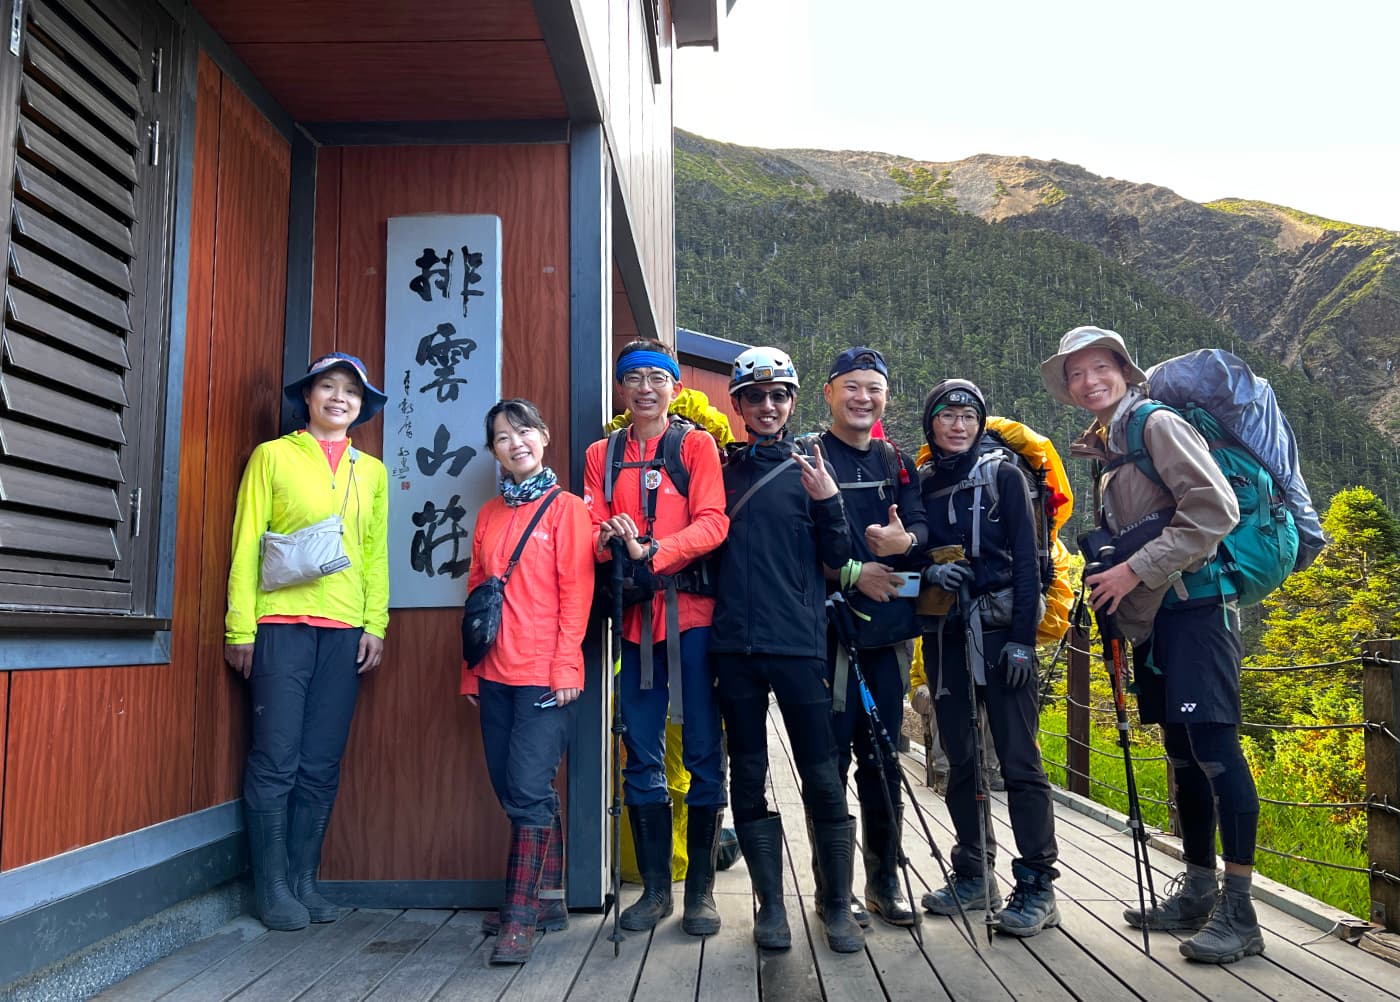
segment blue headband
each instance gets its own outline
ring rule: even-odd
[[[678,363],[670,356],[662,352],[642,349],[630,351],[618,358],[615,371],[617,381],[621,382],[625,374],[632,370],[647,367],[653,367],[665,370],[678,382],[682,379]]]

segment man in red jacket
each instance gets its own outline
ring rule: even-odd
[[[648,582],[656,593],[625,611],[619,691],[628,763],[624,771],[624,794],[644,887],[641,898],[620,915],[620,925],[629,930],[647,930],[672,912],[672,816],[664,765],[667,712],[682,728],[683,761],[692,778],[686,800],[688,811],[688,864],[682,929],[693,935],[717,934],[721,923],[712,893],[724,797],[720,718],[707,656],[714,603],[713,590],[695,562],[724,542],[728,527],[719,452],[712,436],[668,415],[669,406],[681,388],[680,369],[670,348],[657,341],[641,339],[624,346],[615,369],[619,393],[632,415],[629,427],[588,447],[584,498],[597,531],[597,558],[608,561],[613,539],[624,543],[634,579]]]

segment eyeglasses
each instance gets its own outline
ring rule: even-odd
[[[979,415],[975,412],[954,412],[947,409],[936,414],[936,420],[945,426],[951,427],[960,424],[976,426],[979,422]]]
[[[663,371],[653,371],[649,372],[633,371],[625,374],[621,380],[622,384],[629,389],[640,389],[644,384],[655,389],[663,389],[672,382],[672,375]]]
[[[742,397],[746,403],[756,406],[761,405],[770,398],[774,404],[782,404],[792,399],[792,392],[785,387],[779,387],[767,390],[751,388],[742,391]]]

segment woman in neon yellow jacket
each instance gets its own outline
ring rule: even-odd
[[[340,767],[358,691],[359,676],[379,666],[388,618],[387,519],[387,471],[381,462],[354,449],[347,432],[378,414],[387,399],[369,380],[363,362],[353,356],[333,352],[312,362],[306,373],[283,390],[306,427],[255,447],[239,488],[233,533],[226,622],[226,661],[250,681],[254,706],[252,744],[244,770],[244,804],[259,915],[269,928],[288,930],[337,919],[339,910],[316,890],[321,847],[338,786]],[[349,564],[321,577],[271,590],[262,587],[262,534],[289,534],[336,515],[343,521],[340,537]]]

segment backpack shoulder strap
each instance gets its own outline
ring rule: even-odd
[[[675,490],[683,497],[687,497],[690,478],[689,472],[683,463],[682,449],[685,437],[696,428],[690,422],[673,417],[663,435],[662,448],[663,464]]]
[[[629,428],[625,426],[610,433],[605,454],[604,489],[605,501],[611,505],[616,482],[621,471],[625,452],[626,440]]]
[[[1160,487],[1166,487],[1157,471],[1145,444],[1145,424],[1152,414],[1163,409],[1175,411],[1171,406],[1156,400],[1148,400],[1136,408],[1129,416],[1126,431],[1128,452],[1105,465],[1105,471],[1110,471],[1128,463],[1133,463],[1143,474]]]

